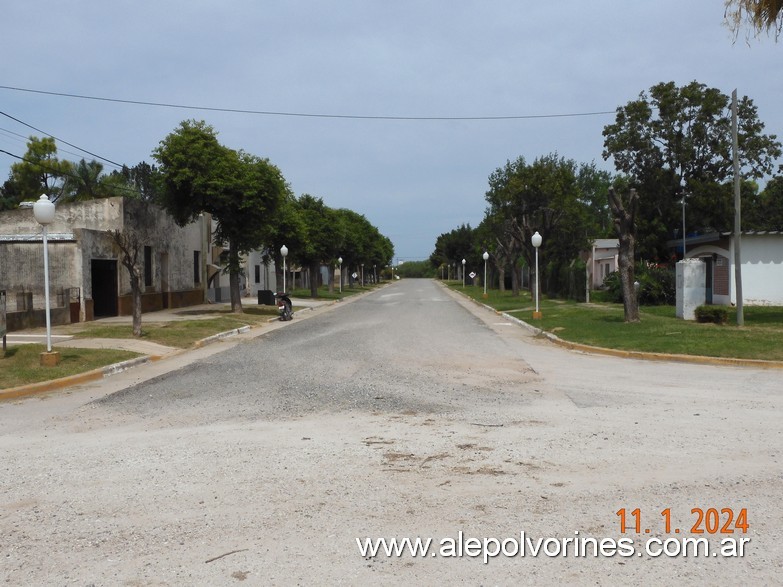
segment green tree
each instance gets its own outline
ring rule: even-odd
[[[430,263],[435,267],[445,266],[451,279],[456,279],[461,276],[462,266],[461,260],[466,259],[466,266],[475,267],[477,263],[477,251],[475,230],[468,224],[463,224],[449,232],[439,235],[436,241],[435,250],[430,257]]]
[[[318,297],[318,276],[321,264],[326,263],[333,269],[343,243],[343,232],[339,217],[335,211],[324,204],[323,200],[304,193],[298,200],[297,211],[304,226],[304,232],[305,236],[304,245],[296,254],[296,258],[308,269],[310,275],[311,297]],[[332,287],[330,277],[330,288]]]
[[[617,110],[615,122],[604,127],[604,159],[612,158],[617,171],[628,175],[639,193],[638,236],[637,250],[642,256],[653,259],[666,257],[665,242],[676,235],[681,224],[679,207],[683,191],[687,196],[686,230],[713,230],[730,229],[732,225],[732,207],[730,193],[720,187],[732,176],[732,163],[730,98],[716,89],[694,82],[680,88],[672,82],[656,84],[646,93]],[[749,98],[743,96],[738,105],[740,163],[745,177],[760,178],[774,169],[774,160],[781,156],[781,147],[775,136],[763,134],[764,124],[759,120],[756,107]]]
[[[230,278],[231,302],[232,312],[242,312],[239,278],[242,270],[240,261],[241,255],[260,247],[272,234],[270,222],[286,192],[286,184],[280,170],[265,159],[229,149],[218,142],[215,130],[203,121],[185,121],[163,140],[153,154],[160,167],[159,200],[180,226],[192,222],[202,211],[211,214],[218,224],[213,236],[216,244],[228,243],[229,251],[227,268]]]
[[[777,176],[769,181],[761,194],[757,193],[757,185],[744,182],[742,186],[743,208],[742,214],[743,218],[743,227],[755,230],[766,230],[783,231],[783,177]],[[754,203],[748,210],[745,204],[749,200]]]
[[[63,197],[66,180],[73,172],[73,164],[68,161],[57,159],[57,147],[54,139],[50,137],[39,138],[32,136],[28,141],[26,154],[20,162],[11,165],[10,175],[6,190],[13,195],[17,202],[28,200],[36,201],[42,193],[46,193],[53,203]]]
[[[117,195],[122,195],[130,193],[142,200],[147,201],[158,201],[157,184],[158,169],[155,165],[151,165],[145,162],[141,162],[132,167],[123,166],[121,170],[112,171],[107,178],[107,183],[117,187],[108,187],[109,191],[116,192],[123,192]]]
[[[63,191],[63,199],[67,199],[70,201],[80,201],[94,199],[110,195],[105,189],[102,180],[103,165],[95,160],[87,162],[82,158],[79,163],[72,166],[69,174],[64,178]]]
[[[518,295],[520,286],[519,271],[520,261],[529,266],[533,265],[535,253],[531,240],[534,233],[538,231],[544,240],[539,253],[540,267],[549,266],[548,291],[559,294],[560,286],[557,279],[561,265],[570,263],[588,244],[594,224],[591,225],[588,198],[583,188],[590,183],[586,179],[592,172],[588,169],[583,172],[583,185],[579,182],[580,167],[573,161],[551,154],[537,158],[531,165],[521,158],[496,170],[490,177],[486,199],[489,205],[485,215],[492,218],[491,224],[498,230],[496,253],[510,260],[513,294]]]

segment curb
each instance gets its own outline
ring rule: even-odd
[[[133,367],[180,354],[189,350],[194,350],[230,337],[245,333],[251,330],[253,326],[247,325],[238,328],[216,334],[197,341],[190,347],[186,349],[179,349],[166,355],[145,355],[83,373],[57,379],[46,381],[0,390],[0,401],[19,398],[60,389],[109,377],[129,369]],[[357,299],[376,290],[370,290],[347,298],[334,300],[324,306],[331,306],[345,300]],[[308,310],[315,311],[314,307],[307,307],[296,311],[301,312]],[[268,322],[278,321],[279,317],[273,317]]]
[[[0,400],[13,399],[55,390],[109,377],[139,365],[148,363],[162,359],[160,355],[151,355],[138,357],[82,373],[57,379],[46,381],[0,390]]]
[[[768,369],[783,369],[783,361],[775,361],[756,359],[748,359],[713,357],[697,355],[686,355],[614,349],[566,341],[551,333],[545,331],[505,312],[501,312],[487,305],[459,292],[455,292],[478,305],[523,327],[533,334],[544,338],[557,345],[570,350],[593,354],[622,358],[655,361],[662,361],[721,366],[748,367]]]
[[[137,366],[161,360],[184,352],[190,349],[179,349],[166,355],[149,355],[141,356],[83,373],[52,380],[46,381],[0,390],[0,401],[19,398],[60,389],[109,377]],[[248,325],[239,328],[217,334],[195,342],[191,349],[196,349],[221,340],[225,338],[249,331],[252,327]]]
[[[199,348],[226,338],[247,332],[251,329],[250,324],[242,327],[216,334],[197,341],[193,344],[192,348]]]

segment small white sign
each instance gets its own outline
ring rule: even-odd
[[[473,279],[476,277],[476,273],[475,272],[471,272],[470,274],[469,272],[469,276],[472,280]]]
[[[358,275],[355,271],[352,275],[353,278],[356,279],[357,279]]]

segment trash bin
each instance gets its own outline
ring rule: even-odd
[[[258,290],[258,305],[268,305],[273,306],[276,304],[275,299],[275,293],[271,290]]]

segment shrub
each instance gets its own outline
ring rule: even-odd
[[[706,323],[725,324],[728,320],[728,311],[725,306],[703,305],[696,308],[695,315],[697,322]]]
[[[673,305],[676,301],[676,281],[674,269],[643,261],[636,264],[635,269],[635,280],[640,283],[639,292],[639,304],[648,306],[661,305]],[[615,271],[607,276],[604,283],[607,293],[607,302],[622,303],[623,295],[619,271]]]

